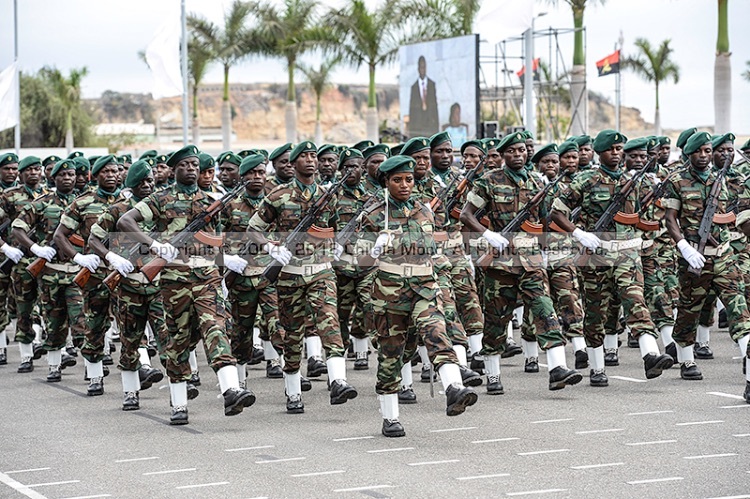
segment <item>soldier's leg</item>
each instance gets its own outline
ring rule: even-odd
[[[10,278],[0,273],[0,365],[7,365],[7,347],[9,334],[13,334],[14,326],[11,326],[10,316],[9,318],[8,308],[10,300],[9,294],[10,282]]]
[[[642,259],[644,282],[644,289],[645,299],[653,321],[660,335],[666,352],[676,356],[676,345],[673,345],[672,334],[674,326],[674,320],[671,296],[668,295],[664,286],[664,273],[659,266],[656,248],[652,251],[647,251],[642,254]]]
[[[68,328],[66,294],[66,288],[63,279],[56,273],[45,271],[40,278],[39,293],[39,300],[46,323],[47,336],[42,347],[47,351],[48,371],[47,382],[61,382],[62,356],[62,350],[65,346]]]
[[[166,351],[166,347],[169,340],[169,334],[166,323],[166,315],[162,293],[159,291],[149,294],[148,307],[148,322],[150,325],[157,348],[158,356],[162,366],[166,367],[167,360]]]
[[[467,336],[481,335],[483,331],[484,320],[480,301],[475,282],[472,275],[468,260],[462,255],[452,260],[451,277],[451,283],[454,291],[459,317],[465,329]]]
[[[298,283],[294,280],[277,283],[280,324],[284,331],[283,367],[287,400],[287,413],[304,413],[304,405],[301,398],[302,384],[300,365],[303,343],[308,322],[307,308],[305,303],[306,291],[304,283]]]
[[[365,275],[357,275],[354,279],[354,287],[353,294],[355,298],[353,320],[350,332],[351,336],[351,342],[355,355],[354,370],[366,370],[370,367],[368,361],[370,345],[369,338],[371,329],[367,327],[371,322],[371,317],[366,319],[366,312],[370,307],[370,289],[372,281]],[[340,316],[340,322],[343,322]]]
[[[376,376],[376,390],[380,403],[381,414],[383,419],[382,434],[388,437],[399,437],[405,435],[403,427],[399,421],[399,389],[402,378],[401,374],[405,365],[410,366],[410,360],[404,358],[404,350],[406,345],[407,331],[410,321],[409,314],[401,311],[387,311],[379,306],[373,313],[373,322],[377,339],[378,366]],[[400,295],[397,299],[400,303],[411,298],[412,291],[408,290],[404,295]]]
[[[231,331],[231,350],[239,367],[238,372],[240,383],[244,383],[244,366],[251,361],[253,352],[253,334],[259,302],[259,292],[251,283],[248,277],[241,277],[235,281],[234,285],[229,291],[229,300],[231,307],[232,323],[233,327]]]
[[[513,317],[513,310],[519,305],[518,282],[518,276],[491,268],[486,270],[484,280],[485,291],[483,307],[485,312],[485,322],[482,343],[483,347],[481,352],[484,358],[485,370],[487,377],[487,394],[503,394],[504,390],[500,380],[500,356],[506,348],[507,327]]]
[[[86,315],[86,322],[85,341],[81,351],[83,356],[90,381],[88,392],[91,396],[103,394],[103,385],[104,367],[103,367],[105,335],[109,325],[109,314],[110,296],[108,288],[98,279],[92,276],[88,285],[93,287],[86,292],[84,307]]]
[[[23,260],[14,266],[11,275],[12,284],[16,300],[17,314],[18,318],[16,335],[15,339],[19,342],[19,346],[21,355],[21,362],[18,369],[18,373],[28,373],[33,371],[33,357],[37,355],[34,351],[32,344],[36,335],[32,328],[32,313],[38,294],[36,280],[24,271],[29,262]]]
[[[259,293],[260,321],[259,319],[261,333],[260,337],[262,342],[266,364],[266,377],[274,379],[279,379],[283,378],[283,372],[281,368],[281,360],[280,353],[283,352],[283,330],[279,324],[278,299],[277,291],[275,286],[260,281],[260,279],[254,279],[253,282],[256,287],[260,286]]]
[[[747,343],[750,336],[750,313],[746,297],[742,289],[744,283],[737,260],[724,257],[713,261],[713,271],[715,275],[712,285],[718,296],[726,306],[730,335],[740,346],[740,350],[743,357],[747,357]],[[746,375],[746,379],[750,384],[750,375]]]
[[[354,278],[342,272],[338,271],[336,273],[337,299],[337,311],[341,327],[341,333],[342,339],[345,345],[350,345],[350,322],[356,300],[355,283]]]
[[[323,352],[322,341],[319,335],[312,313],[308,307],[305,320],[304,342],[306,355],[308,360],[307,373],[307,377],[319,377],[323,374],[327,374],[327,366],[323,359]]]
[[[590,365],[590,386],[608,386],[608,379],[605,372],[605,360],[604,345],[606,328],[605,324],[610,317],[614,299],[613,268],[609,266],[605,267],[584,266],[579,267],[578,271],[583,287],[583,299],[585,311],[583,329]],[[617,309],[619,315],[619,305]]]
[[[576,268],[572,265],[559,265],[551,268],[548,273],[551,297],[556,307],[556,311],[566,337],[572,343],[575,357],[575,369],[583,369],[588,367],[588,356],[583,331],[583,317],[584,317]]]

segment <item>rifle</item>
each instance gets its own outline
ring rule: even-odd
[[[700,238],[697,249],[702,255],[709,240],[718,247],[718,243],[711,234],[711,229],[714,222],[721,224],[725,224],[733,222],[736,217],[733,213],[715,215],[718,207],[719,197],[724,178],[731,163],[732,156],[727,155],[724,165],[717,175],[706,202],[698,233]],[[688,266],[688,271],[697,276],[701,275],[701,269],[694,269]]]
[[[379,200],[376,195],[372,195],[359,209],[352,217],[336,237],[336,243],[342,246],[346,245],[354,234],[359,223],[364,216],[368,215],[381,206],[384,202],[383,200]]]
[[[90,270],[86,267],[82,267],[78,273],[74,276],[73,283],[77,285],[80,289],[84,289],[88,282],[92,274]],[[101,242],[106,246],[109,244],[109,235]]]
[[[44,268],[49,261],[43,258],[37,257],[32,263],[27,266],[26,270],[32,277],[36,279],[41,273]],[[76,246],[83,247],[84,245],[84,240],[79,234],[73,234],[68,238],[70,242]],[[50,242],[49,246],[57,251],[57,247],[54,242]]]
[[[7,257],[0,265],[0,273],[6,276],[10,276],[14,262]],[[11,223],[11,221],[8,217],[0,226],[0,235],[5,234]]]
[[[103,282],[111,292],[114,292],[121,282],[123,278],[122,274],[115,270],[109,273]],[[128,254],[127,259],[130,260],[135,256],[140,253],[141,246],[145,243],[138,242],[131,246],[127,253]],[[155,237],[157,233],[154,232],[149,234],[150,237]]]
[[[660,226],[659,221],[649,221],[641,220],[640,217],[644,215],[652,203],[661,208],[660,200],[664,195],[669,181],[677,174],[679,170],[676,170],[668,175],[664,180],[657,185],[640,200],[640,208],[638,212],[639,219],[635,226],[638,228],[645,231],[651,231],[658,230]],[[683,167],[687,165],[684,163]]]
[[[542,224],[529,222],[528,219],[531,214],[531,210],[541,204],[550,190],[562,179],[562,174],[552,182],[546,184],[544,188],[536,193],[504,228],[500,231],[500,235],[510,241],[514,233],[520,229],[530,233],[542,233]],[[493,257],[492,250],[478,259],[477,264],[481,266],[485,266],[489,264]]]
[[[430,200],[429,205],[430,209],[434,212],[435,208],[439,205],[445,202],[451,190],[458,180],[461,175],[452,175],[451,181],[446,185]]]
[[[487,156],[485,154],[475,168],[471,169],[459,183],[454,192],[447,200],[445,204],[446,213],[451,217],[457,220],[460,218],[460,211],[456,205],[458,204],[460,198],[466,191],[473,182],[476,176],[483,170],[487,160]]]
[[[236,197],[246,186],[249,181],[244,181],[218,199],[214,201],[202,212],[193,218],[182,231],[176,234],[169,240],[169,244],[177,248],[194,239],[204,244],[219,247],[223,244],[223,238],[215,236],[202,232],[202,229],[219,213],[225,208],[226,204]],[[155,278],[164,268],[167,264],[166,260],[158,256],[139,269],[149,282],[153,282]]]
[[[285,239],[283,245],[287,247],[292,247],[297,245],[308,231],[312,228],[320,213],[329,203],[333,197],[340,189],[353,171],[349,168],[339,181],[333,184],[315,201],[306,214],[299,223]],[[279,262],[274,259],[266,268],[262,275],[272,283],[276,282],[283,267]],[[247,242],[240,254],[245,254],[249,249],[251,242]]]

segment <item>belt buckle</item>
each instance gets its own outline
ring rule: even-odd
[[[310,264],[311,265],[305,265],[303,266],[304,276],[308,277],[313,275],[315,274],[314,269],[314,265]]]
[[[404,266],[404,276],[407,277],[412,277],[413,273],[413,267],[411,266]]]

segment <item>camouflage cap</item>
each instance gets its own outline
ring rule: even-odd
[[[145,178],[152,174],[152,168],[156,163],[154,158],[146,158],[140,159],[131,165],[128,171],[124,184],[127,187],[132,189],[139,185]]]
[[[525,132],[516,132],[507,135],[503,137],[496,147],[497,151],[502,154],[507,148],[513,145],[521,143],[525,144],[526,138]]]
[[[97,176],[100,171],[106,166],[110,164],[117,164],[116,156],[109,154],[111,155],[102,156],[96,161],[91,169],[92,176]]]
[[[70,169],[75,171],[77,168],[76,161],[71,159],[64,159],[66,160],[61,160],[56,163],[51,172],[51,176],[54,177],[61,171]]]
[[[649,147],[650,143],[650,137],[641,137],[639,138],[635,138],[627,141],[623,147],[623,151],[626,152],[637,150],[645,150]]]
[[[261,154],[251,154],[242,159],[239,170],[240,175],[243,176],[247,173],[256,168],[262,165],[266,162],[266,158]]]
[[[430,137],[430,148],[434,148],[441,144],[445,142],[452,142],[449,132],[445,131],[437,133]]]
[[[386,144],[377,144],[367,148],[362,153],[364,159],[368,159],[372,156],[376,154],[382,154],[386,155],[386,158],[391,156],[391,150]]]
[[[287,143],[275,149],[274,149],[268,157],[269,160],[274,161],[287,152],[291,151],[293,147],[293,143]]]
[[[712,137],[712,148],[715,149],[721,145],[727,142],[733,143],[736,138],[735,134],[730,132],[725,134]]]
[[[32,166],[37,166],[41,167],[42,166],[40,158],[33,156],[27,156],[20,160],[18,164],[18,173]]]
[[[615,130],[609,129],[605,129],[598,133],[593,142],[593,150],[598,153],[609,150],[613,145],[627,142],[627,137],[623,134]]]
[[[425,137],[414,137],[405,143],[403,147],[400,152],[401,155],[410,156],[416,153],[430,148],[429,143],[429,139]]]
[[[314,142],[310,141],[303,141],[295,146],[290,152],[289,161],[294,162],[301,154],[309,152],[315,152],[317,155],[317,147]]]
[[[559,155],[559,151],[556,143],[550,143],[538,149],[532,157],[531,159],[532,163],[538,163],[544,156],[551,155]]]
[[[413,172],[416,164],[415,160],[409,156],[403,155],[398,155],[386,159],[378,168],[379,172],[386,174],[390,174],[406,172]]]
[[[351,148],[345,151],[339,156],[338,163],[338,169],[341,169],[345,162],[353,158],[359,158],[364,159],[363,153],[357,149]]]
[[[180,162],[187,158],[194,157],[199,157],[200,151],[196,146],[191,144],[184,147],[172,153],[167,160],[167,164],[172,167],[176,166]]]
[[[233,164],[237,166],[241,166],[243,158],[236,154],[231,151],[227,151],[220,154],[216,159],[216,163],[220,165],[226,162]],[[249,154],[244,157],[250,156],[252,154]]]
[[[486,145],[482,140],[474,139],[475,140],[470,140],[463,143],[460,149],[461,154],[463,155],[465,151],[468,147],[474,147],[478,149],[482,154],[486,155],[488,151]]]
[[[18,163],[19,160],[17,155],[14,153],[5,153],[1,155],[0,156],[0,167],[2,167],[11,164]]]
[[[682,149],[684,154],[688,155],[692,154],[701,148],[704,144],[711,144],[711,135],[707,132],[696,132],[688,138],[687,142]]]
[[[358,142],[352,146],[353,148],[358,150],[361,152],[368,148],[376,144],[373,141],[369,140],[363,140]]]
[[[51,163],[55,163],[61,160],[63,158],[53,155],[47,157],[42,160],[42,165],[46,167],[47,165]]]
[[[571,151],[579,152],[578,144],[573,140],[566,140],[558,146],[558,155],[561,156]]]
[[[683,149],[687,143],[690,137],[696,133],[698,128],[694,127],[693,128],[689,128],[685,130],[680,133],[675,144],[677,148]]]
[[[199,159],[199,172],[203,172],[210,169],[214,169],[216,164],[214,158],[210,155],[206,153],[199,153],[198,157]]]

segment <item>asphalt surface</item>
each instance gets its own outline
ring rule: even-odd
[[[374,354],[369,371],[356,371],[347,363],[349,381],[359,390],[359,398],[339,406],[330,406],[324,376],[304,395],[305,415],[286,415],[283,381],[267,379],[261,365],[249,369],[249,383],[259,400],[236,417],[225,417],[215,378],[200,353],[202,383],[200,396],[189,403],[189,426],[169,427],[169,393],[166,381],[141,393],[141,411],[123,412],[121,386],[117,369],[105,380],[105,396],[87,397],[82,364],[64,371],[62,383],[46,384],[46,359],[37,360],[33,374],[17,374],[18,348],[13,342],[9,347],[9,365],[0,367],[0,498],[143,497],[517,497],[750,497],[750,405],[741,400],[744,384],[738,350],[725,331],[713,332],[711,344],[717,358],[699,362],[704,381],[682,381],[676,368],[646,382],[638,349],[621,348],[621,366],[608,368],[609,388],[590,388],[587,376],[580,385],[556,392],[548,392],[545,368],[540,374],[524,374],[520,355],[501,362],[505,395],[489,397],[481,386],[479,402],[462,416],[447,418],[441,384],[435,384],[435,398],[430,398],[429,385],[418,382],[419,367],[414,367],[419,404],[400,407],[407,437],[390,439],[380,435],[381,421],[374,386]]]

